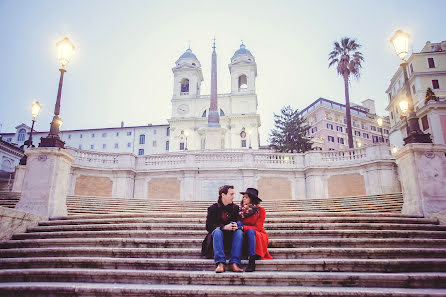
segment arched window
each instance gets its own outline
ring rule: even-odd
[[[225,114],[223,110],[221,108],[220,110],[220,116],[225,116]]]
[[[203,115],[202,113],[202,117],[204,117],[204,119],[207,115],[207,110],[204,110]]]
[[[8,172],[12,172],[13,170],[12,162],[10,160],[6,159],[5,158],[2,162],[1,166],[1,170],[4,171]]]
[[[189,80],[187,78],[183,78],[185,79],[182,79],[181,84],[181,91],[182,93],[186,93],[189,92]]]
[[[241,89],[247,89],[248,85],[247,87],[247,76],[243,74],[239,76],[238,81],[238,88]]]
[[[18,142],[21,142],[25,140],[26,131],[25,129],[21,129],[20,131],[19,129],[18,138]]]

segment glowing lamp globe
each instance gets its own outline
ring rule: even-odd
[[[410,35],[400,30],[397,30],[394,35],[390,40],[392,44],[397,55],[403,60],[404,60],[408,53],[409,41]]]

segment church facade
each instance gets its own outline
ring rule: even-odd
[[[259,136],[258,129],[261,125],[260,116],[257,112],[258,104],[255,85],[257,73],[257,67],[254,56],[242,43],[240,48],[235,52],[229,63],[229,69],[231,80],[231,92],[227,94],[216,94],[216,63],[212,68],[211,80],[214,80],[215,87],[209,95],[201,95],[201,84],[204,80],[200,62],[190,48],[176,61],[173,68],[174,80],[171,117],[168,121],[170,128],[169,151],[196,150],[211,148],[218,148],[227,150],[250,149],[259,149]],[[214,90],[216,98],[216,110],[218,114],[219,133],[220,137],[218,145],[210,146],[209,126],[213,125],[209,121],[212,94]],[[213,55],[216,55],[214,47]]]

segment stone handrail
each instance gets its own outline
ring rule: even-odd
[[[129,153],[108,153],[85,151],[70,148],[69,150],[75,157],[73,164],[74,167],[104,169],[128,169],[137,171],[158,170],[170,170],[214,168],[231,168],[294,169],[303,169],[306,167],[327,167],[360,164],[369,162],[373,160],[394,160],[387,145],[374,145],[366,147],[345,150],[343,151],[330,151],[326,152],[318,151],[310,151],[302,154],[282,153],[254,150],[188,151],[160,154],[139,156]]]

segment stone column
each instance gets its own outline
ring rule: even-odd
[[[434,144],[414,143],[405,146],[395,154],[396,160],[399,167],[399,171],[404,201],[402,213],[409,215],[421,215],[425,217],[439,218],[442,223],[446,223],[446,145]]]
[[[48,217],[67,215],[67,207],[66,202],[68,191],[71,165],[75,157],[65,149],[49,147],[30,148],[25,151],[27,157],[27,162],[22,189],[21,197],[15,208],[24,211]]]
[[[21,192],[22,190],[22,189],[26,167],[25,165],[20,165],[16,166],[14,179],[12,191],[15,192]]]

